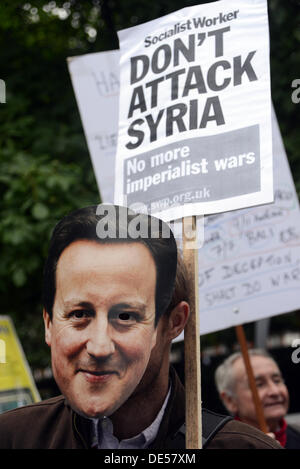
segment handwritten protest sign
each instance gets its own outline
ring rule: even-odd
[[[185,216],[220,212],[273,201],[270,102],[269,52],[267,0],[249,1],[223,0],[218,2],[183,9],[153,21],[124,30],[119,32],[120,46],[120,79],[119,128],[116,165],[115,202],[129,206],[136,204],[145,206],[148,211],[167,221]]]
[[[68,58],[68,66],[81,117],[99,191],[101,193],[102,201],[108,203],[113,203],[114,199],[115,165],[115,156],[117,145],[118,121],[119,89],[119,50],[89,54]]]

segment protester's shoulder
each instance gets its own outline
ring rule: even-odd
[[[286,449],[300,449],[300,430],[299,425],[292,423],[294,424],[288,424],[286,430],[286,436],[287,438],[285,446]]]
[[[56,447],[52,445],[58,441],[63,435],[66,435],[70,424],[71,413],[63,395],[57,397],[14,409],[0,414],[0,449],[38,449]]]
[[[279,443],[274,439],[265,434],[256,428],[236,420],[229,420],[214,437],[209,444],[207,449],[282,449]]]
[[[287,431],[289,431],[295,434],[300,435],[300,425],[298,424],[294,424],[295,423],[291,424],[288,424],[287,427]]]
[[[63,406],[65,405],[65,400],[64,396],[58,396],[46,400],[13,409],[0,414],[0,428],[10,423],[14,423],[14,425],[19,422],[24,422],[29,419],[33,421],[38,421],[35,419],[40,419],[46,416],[50,413],[55,412]]]

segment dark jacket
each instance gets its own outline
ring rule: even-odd
[[[0,414],[0,449],[88,449],[91,438],[90,432],[91,426],[89,420],[78,415],[72,410],[63,395],[34,404],[22,407]],[[184,405],[184,389],[177,375],[171,371],[172,389],[165,413],[156,438],[149,449],[183,449],[185,445],[184,434],[180,431],[184,423],[185,412]],[[207,444],[206,449],[279,449],[280,445],[275,441],[258,430],[240,422],[230,420],[219,430]]]
[[[300,432],[298,426],[297,427],[292,425],[287,425],[286,433],[287,439],[285,446],[285,449],[300,449]]]

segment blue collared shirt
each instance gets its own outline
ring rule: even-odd
[[[131,438],[119,441],[113,434],[113,423],[109,417],[105,417],[101,419],[92,419],[93,423],[92,448],[101,449],[140,449],[147,448],[155,439],[165,411],[170,394],[171,388],[169,391],[161,408],[155,419],[149,427],[148,427],[139,434]]]

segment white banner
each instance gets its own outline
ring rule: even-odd
[[[113,203],[114,199],[115,163],[115,157],[117,145],[118,119],[119,91],[119,50],[112,50],[114,51],[103,52],[68,58],[68,65],[77,102],[94,170],[99,191],[101,194],[102,202],[109,203]]]
[[[271,113],[267,0],[223,0],[217,2],[186,8],[150,22],[119,32],[120,48],[120,81],[119,126],[116,167],[115,203],[130,206],[135,204],[167,221],[190,215],[209,214],[247,207],[273,201],[271,130]]]

